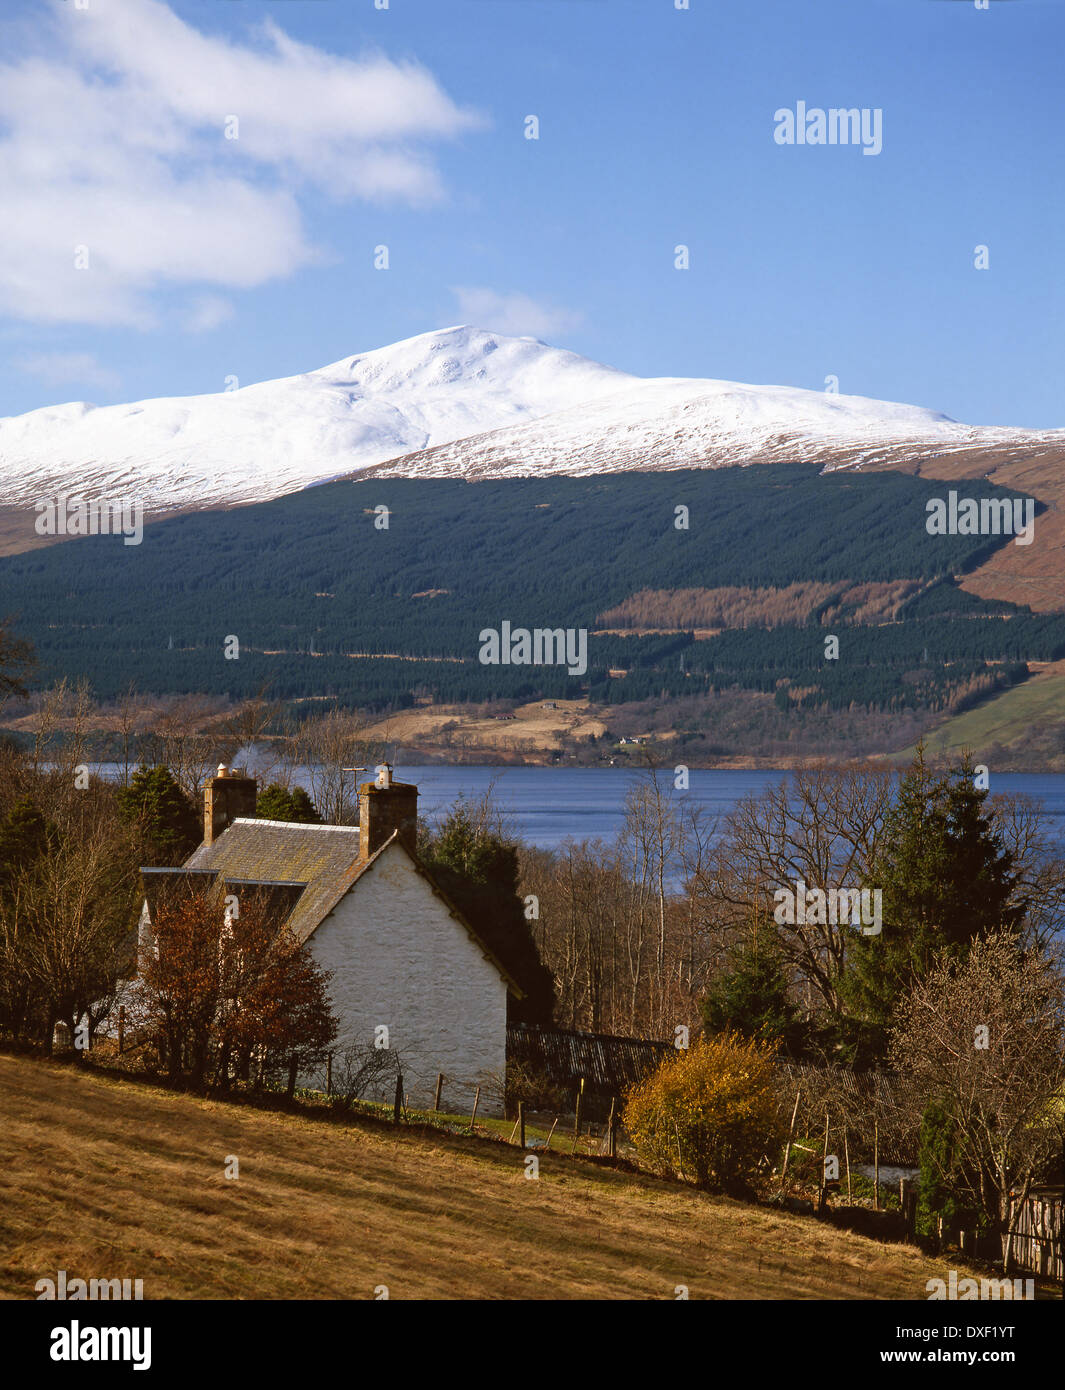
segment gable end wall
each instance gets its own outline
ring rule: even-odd
[[[401,1055],[409,1105],[431,1107],[438,1071],[446,1074],[441,1108],[462,1111],[472,1105],[475,1087],[490,1074],[503,1075],[506,1056],[506,984],[461,923],[453,917],[400,846],[394,845],[364,874],[309,939],[312,953],[322,968],[334,974],[329,991],[341,1024],[335,1052],[338,1059],[353,1040],[363,1047],[372,1046],[377,1025],[388,1026],[390,1046]],[[492,1100],[482,1093],[480,1110],[493,1113]],[[303,1085],[320,1085],[320,1077],[300,1079]],[[334,1075],[339,1081],[339,1062],[334,1062]],[[390,1100],[394,1091],[375,1097]]]

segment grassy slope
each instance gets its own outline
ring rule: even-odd
[[[978,754],[996,744],[1009,746],[1026,737],[1034,726],[1060,727],[1065,717],[1065,662],[1054,662],[1037,671],[1029,680],[947,721],[926,737],[926,746],[931,752],[948,753],[970,747]]]
[[[66,1268],[69,1277],[141,1277],[146,1298],[373,1298],[376,1285],[387,1284],[392,1298],[673,1298],[678,1283],[703,1298],[925,1298],[925,1280],[946,1270],[911,1248],[873,1243],[815,1222],[548,1155],[537,1182],[525,1178],[520,1150],[469,1140],[367,1125],[343,1127],[316,1120],[238,1108],[0,1055],[0,1167],[5,1189],[0,1216],[0,1295],[31,1298],[35,1280]],[[231,1153],[240,1157],[240,1180],[226,1181],[222,1166]]]

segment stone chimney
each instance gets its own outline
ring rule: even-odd
[[[204,843],[211,845],[237,817],[254,817],[256,810],[257,786],[255,777],[248,777],[244,768],[230,769],[224,764],[219,764],[216,775],[207,780],[204,791]]]
[[[358,791],[360,835],[359,856],[363,861],[373,855],[397,830],[402,841],[412,853],[416,848],[418,786],[392,781],[392,767],[384,764],[379,770],[376,781],[363,783]]]

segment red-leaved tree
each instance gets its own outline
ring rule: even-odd
[[[287,1072],[290,1093],[298,1073],[322,1062],[336,1038],[337,1024],[328,999],[329,976],[317,965],[307,945],[298,941],[283,925],[280,913],[263,892],[251,892],[226,900],[218,889],[174,888],[157,900],[152,925],[154,940],[143,954],[141,974],[142,1000],[147,1022],[158,1035],[170,1077],[201,1085],[210,1081],[227,1087],[233,1073],[261,1081]]]

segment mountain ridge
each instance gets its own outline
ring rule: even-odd
[[[763,386],[701,378],[641,378],[530,338],[515,338],[459,324],[345,358],[313,371],[210,395],[165,397],[109,407],[73,401],[0,420],[0,507],[25,506],[74,488],[84,495],[133,497],[150,513],[218,507],[260,501],[341,477],[384,476],[477,478],[700,467],[818,459],[830,468],[905,465],[916,451],[928,456],[978,448],[1001,452],[1065,444],[1065,432],[968,426],[927,408],[784,386]]]

